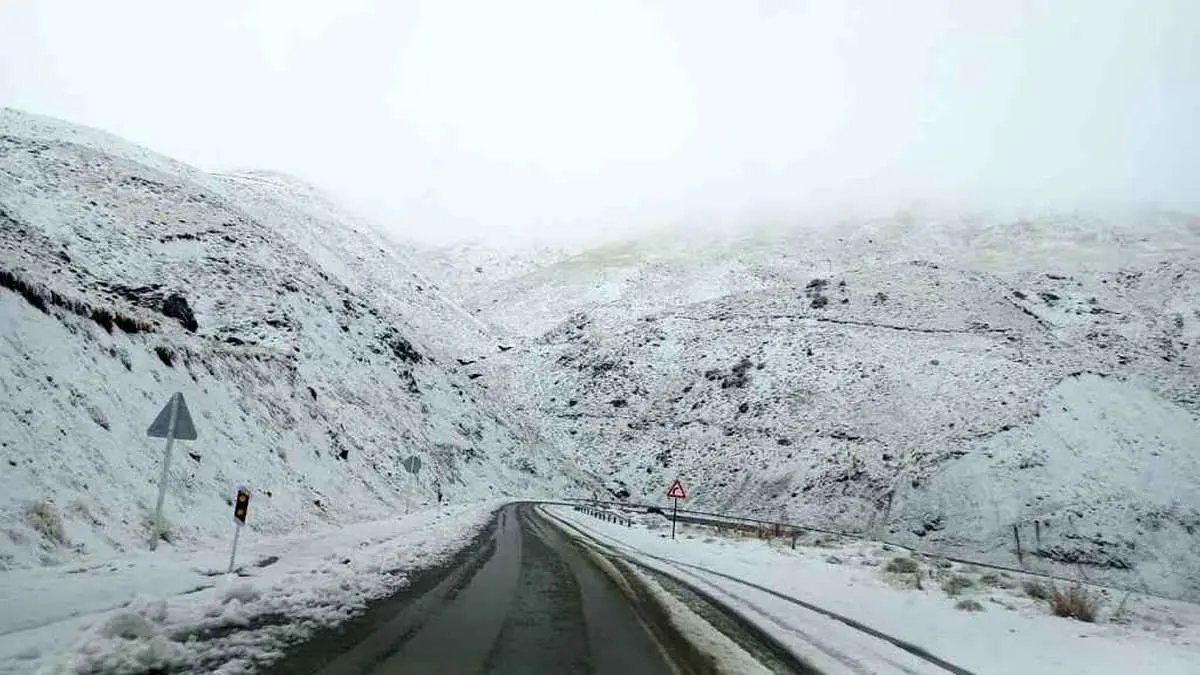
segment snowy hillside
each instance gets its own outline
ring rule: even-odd
[[[172,543],[189,548],[229,534],[231,490],[240,483],[255,490],[248,527],[253,531],[284,533],[402,513],[408,501],[434,503],[438,486],[451,502],[506,494],[560,492],[587,477],[559,461],[531,424],[505,416],[503,407],[455,359],[498,346],[434,289],[404,251],[337,210],[310,188],[273,175],[209,176],[103,133],[10,110],[0,110],[0,489],[0,568],[53,563],[83,554],[145,547],[163,444],[145,437],[146,428],[173,391],[185,393],[200,439],[176,444],[166,509]],[[423,458],[424,467],[415,485],[398,462],[413,453]]]
[[[522,409],[545,416],[550,438],[638,499],[660,499],[666,483],[678,474],[693,488],[690,505],[865,531],[918,545],[1200,598],[1200,219],[1174,214],[1127,214],[1105,218],[1071,214],[1012,221],[899,219],[823,228],[772,229],[715,239],[681,235],[611,244],[469,289],[463,303],[498,330],[520,338],[517,348],[490,363],[489,380],[515,371],[511,393]],[[1013,526],[1022,540],[1022,561],[1018,561]]]

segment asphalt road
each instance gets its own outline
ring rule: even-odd
[[[597,675],[669,675],[676,672],[667,653],[635,612],[634,605],[577,545],[538,515],[532,505],[510,505],[502,510],[489,537],[435,576],[417,580],[403,595],[379,605],[335,633],[316,637],[268,671],[279,673],[460,675],[478,673],[521,675],[591,673]]]

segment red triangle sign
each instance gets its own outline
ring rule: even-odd
[[[670,486],[667,492],[667,497],[677,499],[687,499],[687,494],[685,488],[679,479],[675,479]]]

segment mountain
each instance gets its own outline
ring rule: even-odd
[[[490,363],[489,381],[509,377],[509,396],[523,413],[543,417],[547,436],[583,465],[609,478],[614,493],[658,501],[670,480],[679,475],[692,491],[687,505],[860,532],[931,550],[1103,580],[1200,600],[1200,226],[1200,218],[1175,213],[1129,212],[1102,216],[1072,213],[1016,218],[933,218],[910,214],[883,220],[804,227],[766,226],[738,235],[690,232],[648,236],[541,261],[466,288],[462,303],[518,346]]]
[[[228,536],[232,490],[242,484],[253,490],[248,528],[265,533],[296,532],[403,513],[411,505],[435,503],[438,489],[452,502],[502,495],[562,494],[590,483],[591,477],[563,461],[530,420],[508,414],[504,403],[471,377],[460,361],[500,346],[481,324],[447,298],[413,259],[410,247],[390,241],[300,181],[266,173],[207,174],[95,130],[6,109],[0,111],[0,488],[0,568],[54,563],[146,546],[163,456],[162,440],[146,438],[146,429],[173,392],[183,392],[200,438],[175,443],[166,504],[171,544],[197,547]],[[423,458],[423,467],[415,480],[399,464],[411,454]]]
[[[912,213],[870,221],[778,221],[740,230],[662,230],[588,249],[495,250],[479,246],[428,249],[384,235],[298,179],[261,170],[208,174],[94,130],[5,109],[0,115],[0,567],[48,564],[145,547],[164,449],[145,429],[174,391],[184,393],[201,437],[176,443],[167,501],[170,545],[199,548],[227,535],[231,493],[238,484],[254,490],[248,527],[265,533],[300,532],[393,515],[442,497],[456,502],[498,495],[582,495],[604,487],[621,498],[656,501],[677,475],[691,488],[687,505],[853,531],[931,551],[1068,574],[1170,596],[1200,600],[1200,346],[1200,218],[1167,212],[949,217]],[[425,464],[415,481],[399,463],[415,453]]]

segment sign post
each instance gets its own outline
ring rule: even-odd
[[[239,487],[235,497],[234,507],[235,535],[233,541],[229,563],[228,574],[233,574],[234,570],[236,553],[240,532],[245,523],[248,511],[248,507],[251,495],[249,489],[245,487]]]
[[[667,497],[673,499],[672,528],[672,539],[675,539],[678,503],[679,499],[687,499],[686,489],[677,477],[671,484],[667,492]]]
[[[421,467],[421,460],[419,456],[413,455],[402,461],[403,468],[412,476],[413,485],[415,486],[418,473]],[[411,487],[406,493],[406,501],[405,499],[406,508],[405,513],[407,514],[410,510],[410,503],[412,498],[411,493]]]
[[[182,394],[176,392],[158,415],[147,431],[147,437],[166,438],[162,468],[151,535],[150,549],[155,551],[163,529],[163,520],[162,515],[169,473],[170,458],[174,440],[196,440],[197,436],[196,431]]]

